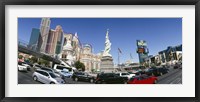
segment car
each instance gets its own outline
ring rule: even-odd
[[[38,64],[34,64],[33,67],[34,69],[38,69],[42,67],[42,66]]]
[[[127,77],[125,78],[121,77],[118,75],[115,74],[117,73],[100,73],[99,75],[98,73],[95,83],[98,84],[126,84],[128,79]]]
[[[21,62],[23,66],[26,66],[28,71],[32,70],[31,69],[30,65],[29,65],[25,62]]]
[[[21,63],[23,62],[18,62],[18,70],[21,71],[27,71],[27,66],[25,66]]]
[[[51,68],[46,67],[42,67],[38,69],[49,71],[53,73],[58,77],[64,78],[61,74],[55,71]]]
[[[70,77],[75,81],[87,81],[91,83],[94,83],[95,79],[95,77],[88,74],[89,73],[83,72],[74,72],[72,76]]]
[[[58,77],[53,73],[52,72],[38,69],[33,73],[32,78],[33,76],[33,80],[41,82],[45,84],[65,84],[65,81],[59,77]]]
[[[174,69],[182,68],[182,63],[177,63],[174,65]]]
[[[136,76],[136,73],[132,72],[128,72],[131,79],[133,76]]]
[[[68,70],[68,73],[69,71],[72,75],[74,72],[73,68],[67,67],[66,67],[62,65],[55,64],[53,68],[55,71],[60,73],[60,72],[64,70]]]
[[[164,73],[165,74],[169,72],[169,69],[167,68],[161,67],[163,68],[157,68],[157,69],[159,73],[158,73],[161,77]]]
[[[141,75],[133,77],[129,80],[128,80],[127,84],[156,84],[158,80],[157,77],[153,76],[149,76],[144,74],[142,75]]]
[[[136,71],[135,74],[135,75],[139,75],[146,74],[146,72],[141,70],[140,71]]]
[[[161,75],[165,74],[169,72],[169,69],[162,67],[163,68],[159,68],[151,67],[153,68],[149,68],[146,72],[147,75],[152,76],[163,76]]]
[[[71,78],[72,75],[73,74],[68,71],[63,70],[59,73],[65,78]]]
[[[130,73],[124,72],[117,72],[116,75],[118,75],[118,76],[130,79],[132,76],[133,75],[128,74]]]

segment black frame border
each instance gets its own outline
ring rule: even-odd
[[[81,102],[79,101],[86,102],[91,102],[95,101],[100,102],[113,102],[111,101],[120,102],[150,102],[199,102],[199,87],[200,83],[199,76],[200,70],[198,69],[199,65],[198,62],[200,57],[199,55],[200,47],[198,46],[200,42],[200,35],[200,0],[114,0],[116,1],[108,0],[28,0],[1,0],[0,3],[0,16],[0,28],[0,58],[0,88],[1,92],[0,93],[0,98],[1,102],[35,102],[33,101],[42,102],[65,102],[63,101],[72,102]],[[79,97],[74,98],[70,97],[49,97],[51,98],[45,97],[5,97],[5,67],[6,69],[5,62],[5,58],[6,60],[5,53],[5,6],[7,5],[195,5],[195,91],[195,97],[85,97],[87,98]]]

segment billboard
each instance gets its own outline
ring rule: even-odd
[[[136,41],[137,43],[137,51],[139,58],[140,63],[143,63],[148,56],[149,51],[147,47],[147,44],[145,40],[138,40]]]

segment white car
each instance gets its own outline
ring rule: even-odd
[[[30,70],[31,69],[30,65],[26,64],[28,63],[22,62],[22,65],[27,67],[27,70]]]
[[[43,70],[54,73],[57,77],[62,77],[59,72],[55,72],[54,69],[53,69],[46,67],[42,67],[38,69],[40,69]],[[36,70],[38,70],[37,68]]]
[[[65,84],[65,81],[59,77],[57,77],[54,73],[47,71],[38,69],[33,73],[32,78],[33,76],[33,80],[43,82],[41,83],[50,84]]]
[[[39,64],[35,64],[34,63],[33,68],[38,69],[42,67],[43,66],[37,65]]]
[[[25,66],[21,63],[23,62],[18,62],[18,70],[21,71],[27,71],[27,66]]]
[[[129,79],[133,76],[126,72],[119,72],[115,74],[121,77],[127,77]]]
[[[59,72],[63,71],[68,70],[69,73],[73,74],[74,72],[73,68],[62,66],[64,65],[59,65],[55,64],[53,69],[57,72],[61,73]]]

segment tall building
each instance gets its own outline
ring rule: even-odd
[[[42,41],[42,45],[40,51],[44,53],[45,53],[47,43],[49,31],[50,29],[50,25],[51,21],[50,18],[42,18],[40,26],[40,31],[43,43]]]
[[[54,38],[55,34],[55,30],[51,29],[49,32],[48,38],[47,42],[46,51],[49,55],[54,55],[54,53],[55,51],[54,52],[55,48],[53,45],[54,45],[54,41],[55,39]]]
[[[29,46],[28,47],[33,50],[38,51],[40,49],[41,43],[42,42],[41,39],[40,30],[36,28],[32,28],[31,36],[29,42]]]
[[[56,46],[55,54],[60,54],[62,50],[63,45],[63,41],[64,37],[62,27],[59,25],[57,25],[55,30],[55,34],[57,39]]]
[[[63,31],[61,26],[59,25],[57,25],[54,31],[53,29],[49,30],[49,31],[47,40],[45,52],[50,55],[54,56],[60,54],[62,50],[63,42]]]

